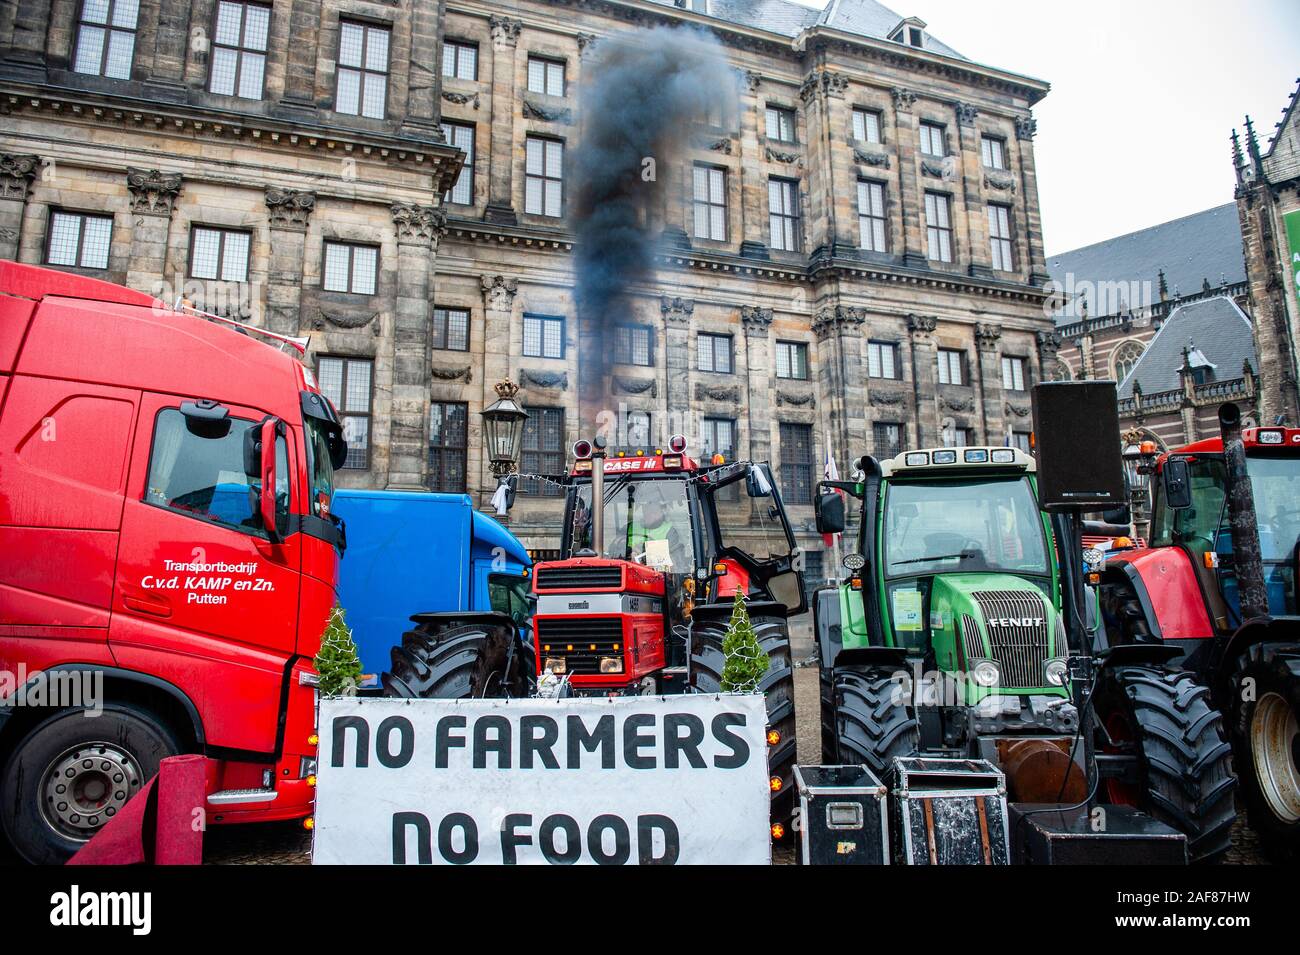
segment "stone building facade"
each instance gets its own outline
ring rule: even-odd
[[[678,189],[653,277],[630,292],[606,390],[619,442],[653,445],[682,430],[695,448],[774,463],[802,545],[820,555],[810,499],[828,451],[844,472],[860,453],[892,454],[902,446],[1027,441],[1032,384],[1056,366],[1061,339],[1047,313],[1031,111],[1047,84],[967,60],[920,28],[895,34],[903,19],[870,0],[840,0],[821,12],[779,0],[719,4],[600,0],[416,3],[411,0],[276,0],[270,3],[76,0],[19,0],[0,11],[0,255],[67,268],[166,293],[310,340],[309,356],[364,448],[339,475],[345,486],[464,488],[485,504],[491,489],[477,415],[502,377],[518,381],[529,418],[522,466],[529,473],[562,470],[570,443],[597,426],[578,400],[582,327],[573,307],[573,236],[566,217],[563,153],[582,139],[578,90],[604,36],[664,24],[694,24],[720,39],[738,78],[735,117],[693,130],[687,154],[670,158],[664,178]],[[525,481],[510,524],[530,548],[556,548],[559,508],[546,483]],[[693,184],[703,178],[705,203],[721,206],[722,231],[697,227]]]
[[[1261,416],[1267,423],[1280,419],[1294,427],[1300,423],[1300,363],[1300,145],[1300,88],[1298,84],[1266,148],[1261,149],[1252,120],[1246,117],[1244,146],[1236,129],[1232,135],[1232,156],[1237,179],[1236,198],[1244,244],[1251,308],[1255,320],[1261,382]]]

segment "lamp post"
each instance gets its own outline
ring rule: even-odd
[[[1155,441],[1143,440],[1140,430],[1134,428],[1126,430],[1122,436],[1123,443],[1122,460],[1129,492],[1132,523],[1135,536],[1146,538],[1149,530],[1150,504],[1149,490],[1154,461],[1157,454]]]
[[[497,383],[494,387],[498,399],[480,412],[483,419],[485,444],[488,456],[489,469],[498,481],[497,490],[492,497],[497,509],[498,516],[504,517],[513,497],[513,486],[510,481],[518,460],[521,446],[523,425],[528,416],[516,399],[520,387],[507,378]],[[504,498],[498,498],[504,485],[506,489]]]

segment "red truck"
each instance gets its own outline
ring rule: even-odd
[[[165,305],[147,295],[94,279],[0,261],[0,824],[15,849],[31,862],[62,862],[114,815],[172,753],[201,753],[209,757],[206,823],[296,819],[310,814],[316,753],[312,660],[335,598],[343,526],[331,513],[333,471],[347,454],[340,421],[305,365],[282,349],[293,341],[273,336]]]

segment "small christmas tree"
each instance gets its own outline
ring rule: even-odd
[[[336,605],[331,612],[330,619],[322,636],[320,649],[313,662],[319,676],[319,691],[322,697],[347,696],[355,695],[362,673],[362,668],[350,628],[345,624],[345,612]]]
[[[738,590],[735,595],[732,614],[723,643],[724,662],[721,677],[721,690],[731,692],[757,692],[760,681],[770,666],[769,658],[760,645],[748,615],[743,594]]]

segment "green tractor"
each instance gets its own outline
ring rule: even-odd
[[[1126,804],[1184,834],[1191,861],[1218,858],[1230,845],[1235,778],[1220,715],[1191,676],[1171,668],[1159,653],[1106,647],[1082,555],[1079,521],[1039,509],[1034,459],[1017,448],[966,447],[908,451],[884,462],[865,456],[856,463],[857,480],[822,482],[816,500],[818,530],[827,535],[846,529],[846,495],[860,502],[856,550],[843,558],[850,579],[816,593],[814,616],[820,659],[823,762],[864,765],[887,780],[896,759],[921,756],[987,760],[1004,772],[1010,803],[1089,809],[1099,802]]]

